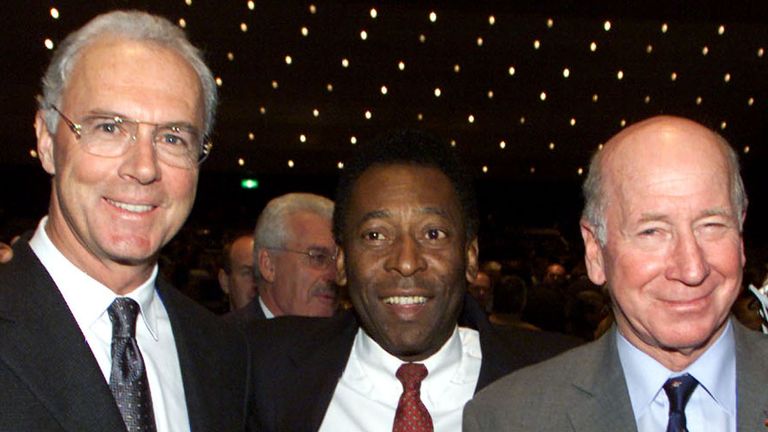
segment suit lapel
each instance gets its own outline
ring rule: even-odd
[[[301,383],[294,388],[284,390],[292,395],[285,400],[291,405],[281,411],[288,414],[287,418],[279,419],[278,430],[305,431],[317,431],[321,425],[338,383],[345,369],[359,325],[353,313],[348,312],[336,318],[331,331],[323,331],[330,337],[324,338],[309,338],[312,343],[296,347],[290,355],[290,360],[298,370],[293,376],[299,377]]]
[[[768,368],[765,363],[768,358],[768,336],[750,330],[744,327],[734,319],[733,323],[736,346],[737,392],[737,413],[738,431],[745,431],[765,430],[764,423],[768,418],[768,392],[765,387],[768,382]]]
[[[30,390],[61,424],[64,429],[73,431],[124,430],[122,419],[103,375],[75,320],[50,276],[31,250],[27,242],[23,241],[14,248],[14,259],[6,268],[0,284],[0,359],[23,381],[28,385]]]
[[[590,354],[580,361],[583,365],[579,375],[573,377],[572,385],[576,388],[576,395],[581,397],[574,399],[568,415],[574,431],[595,432],[636,431],[636,424],[622,368],[619,360],[615,340],[617,331],[615,327],[595,343],[594,349],[585,352]]]

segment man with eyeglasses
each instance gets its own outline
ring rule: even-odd
[[[179,230],[193,207],[200,164],[212,148],[206,138],[212,127],[217,96],[213,75],[180,29],[166,19],[136,11],[117,11],[98,16],[60,43],[44,76],[35,123],[39,160],[52,181],[48,215],[41,220],[35,233],[15,243],[13,260],[0,268],[0,430],[93,432],[112,431],[242,431],[246,368],[245,341],[212,314],[185,297],[158,276],[158,252]]]
[[[331,317],[336,311],[339,303],[338,288],[335,282],[336,274],[336,246],[332,236],[331,225],[334,204],[331,200],[318,195],[306,193],[290,193],[271,200],[259,216],[254,233],[254,264],[258,294],[247,306],[232,313],[228,318],[244,322],[287,315],[319,317]]]

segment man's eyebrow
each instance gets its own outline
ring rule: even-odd
[[[383,219],[390,218],[392,215],[390,211],[381,209],[379,210],[375,210],[365,213],[360,220],[360,225],[370,220],[375,219]]]
[[[642,213],[640,218],[638,222],[641,223],[655,221],[669,222],[671,221],[669,216],[665,214],[661,213]],[[706,209],[699,213],[699,216],[696,218],[701,218],[713,216],[717,216],[730,217],[732,216],[731,212],[723,208],[718,207],[714,208]]]

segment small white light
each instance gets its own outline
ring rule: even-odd
[[[417,121],[422,121],[424,117],[422,113],[418,113],[417,116]]]
[[[320,113],[318,109],[313,109],[312,113],[315,118],[319,117]]]
[[[493,90],[488,90],[487,92],[487,96],[489,99],[493,99],[494,95],[494,94]]]
[[[429,21],[435,23],[437,19],[437,15],[436,12],[432,11],[429,14]]]
[[[300,134],[299,138],[300,142],[305,143],[307,140],[307,138],[305,134]]]
[[[287,65],[291,65],[292,63],[292,57],[290,55],[286,55],[285,58],[285,62]]]
[[[451,139],[450,141],[450,145],[453,147],[456,147],[457,143],[455,139]]]
[[[240,166],[244,166],[245,162],[243,158],[239,158],[238,161],[238,165]]]
[[[756,100],[752,97],[750,97],[747,102],[748,106],[753,106],[753,105],[755,101]]]
[[[653,46],[650,44],[649,43],[646,47],[646,52],[647,54],[651,54],[653,51]]]
[[[545,101],[547,99],[547,95],[546,92],[542,91],[539,96],[539,97],[541,101]]]
[[[377,10],[375,8],[371,8],[370,11],[370,17],[374,19],[377,18],[378,14]]]
[[[597,43],[593,41],[593,42],[590,43],[590,50],[591,52],[595,52],[597,48]]]
[[[503,141],[500,141],[499,145],[500,149],[505,149],[506,147],[506,142],[502,140]]]
[[[617,73],[617,78],[618,80],[622,80],[624,76],[624,72],[621,70],[620,69]]]
[[[572,126],[572,127],[576,125],[576,120],[575,118],[571,118],[569,121],[570,126]]]
[[[332,83],[328,83],[327,82],[326,87],[327,92],[333,92],[333,85]]]
[[[605,31],[610,31],[611,27],[611,22],[608,20],[607,19],[604,23],[603,27]]]
[[[243,22],[243,23],[240,24],[240,30],[243,32],[247,32],[248,28],[247,24]]]
[[[550,142],[548,145],[549,150],[554,150],[555,148],[555,144],[554,142]]]
[[[757,52],[757,56],[760,58],[762,58],[764,55],[764,48],[760,47],[762,48],[758,48]]]
[[[703,98],[701,96],[697,96],[695,100],[696,105],[701,105],[703,101]]]
[[[367,40],[368,35],[366,30],[362,30],[360,33],[360,36],[361,40]]]
[[[582,169],[584,168],[580,167],[577,169],[577,173],[579,176],[583,175],[584,170]]]
[[[661,32],[663,33],[667,33],[668,29],[668,25],[667,23],[663,23],[661,27]]]
[[[604,145],[605,144],[600,143],[599,145],[598,143],[598,149],[599,151],[603,149]]]
[[[651,100],[651,99],[650,95],[646,95],[644,98],[644,102],[645,104],[649,104]]]
[[[382,95],[386,95],[388,93],[388,89],[387,86],[383,85],[382,85],[380,89],[380,91]]]
[[[530,173],[533,174],[535,173],[536,169],[534,166],[531,166],[529,170]]]
[[[475,122],[475,118],[473,114],[469,114],[471,115],[468,115],[468,122],[471,124]]]
[[[548,26],[546,27],[551,29],[553,27],[554,23],[553,19],[552,18],[548,18],[546,24]]]
[[[302,36],[307,37],[309,33],[309,29],[308,28],[304,26],[305,27],[301,27],[300,33],[301,31]]]
[[[459,64],[455,64],[453,68],[453,71],[458,74],[461,70],[461,68]]]
[[[315,14],[317,11],[317,9],[315,5],[314,4],[310,4],[309,7],[309,11],[311,14]]]
[[[29,152],[30,156],[33,158],[37,158],[38,156],[38,154],[36,150],[35,149],[31,149]]]
[[[191,6],[192,2],[192,0],[185,0],[186,5]]]
[[[234,59],[234,53],[230,51],[230,52],[227,53],[227,58],[229,61],[233,61]]]
[[[370,120],[372,117],[372,112],[370,110],[366,110],[364,114],[365,118],[368,120]]]
[[[420,34],[419,36],[419,40],[422,44],[426,42],[426,36],[424,34]]]
[[[722,121],[720,125],[720,129],[723,130],[725,130],[727,127],[727,123],[726,121]]]
[[[287,164],[289,168],[293,168],[294,166],[295,165],[293,160],[288,160]]]
[[[702,49],[702,55],[706,56],[708,54],[709,50],[710,49],[706,46],[705,45]]]
[[[568,67],[564,68],[562,73],[564,78],[568,78],[570,75],[570,71]]]
[[[627,123],[625,119],[621,119],[620,123],[620,127],[625,127]]]
[[[731,79],[731,75],[730,73],[726,73],[724,76],[724,82],[728,83],[728,81],[729,83]]]
[[[725,27],[724,25],[720,25],[718,28],[718,35],[723,35],[725,32]]]
[[[54,48],[54,44],[52,40],[48,38],[47,37],[44,41],[44,45],[47,49],[51,50]]]
[[[598,102],[599,98],[599,95],[597,94],[593,94],[592,97],[592,102],[594,103]]]
[[[274,79],[271,83],[273,89],[278,89],[279,85],[277,81],[275,80]]]
[[[50,14],[53,19],[58,19],[60,16],[58,9],[54,7],[53,6],[50,10]]]
[[[486,165],[482,166],[482,171],[483,173],[487,173],[488,171],[488,167],[489,166]]]
[[[401,72],[402,71],[405,69],[405,63],[403,61],[399,61],[398,64],[398,68]]]
[[[436,97],[440,97],[442,93],[440,88],[435,88],[434,91],[434,96]]]
[[[247,6],[249,10],[254,10],[255,8],[255,2],[253,0],[249,0],[247,3]],[[187,0],[190,1],[191,4],[191,0]]]
[[[343,169],[344,167],[344,163],[340,161],[337,164],[337,168],[339,169]]]
[[[260,106],[259,110],[260,114],[264,115],[265,113],[266,115],[266,107],[262,106]]]
[[[670,76],[670,80],[674,82],[674,80],[675,82],[677,78],[677,74],[676,72],[672,72]]]
[[[747,154],[750,152],[750,145],[749,147],[748,145],[744,147],[743,151],[746,155]]]
[[[223,79],[222,81],[221,77],[216,77],[215,80],[216,85],[219,87],[221,87],[223,84]]]
[[[516,71],[514,66],[509,66],[508,70],[508,74],[511,76],[514,76]]]
[[[249,132],[248,135],[248,140],[250,141],[254,141],[255,139],[255,134],[253,132]]]
[[[478,37],[476,41],[478,47],[480,47],[482,46],[484,42],[482,37]]]
[[[357,144],[357,138],[355,136],[351,136],[350,139],[350,143],[353,145]]]
[[[349,65],[349,60],[347,58],[343,58],[341,62],[342,66],[342,67],[347,68]]]
[[[519,123],[522,125],[526,123],[526,118],[523,116],[521,116],[519,120]]]
[[[178,23],[179,27],[184,28],[186,28],[186,20],[184,18],[180,18],[178,21]]]
[[[534,49],[538,50],[540,48],[541,44],[539,40],[537,39],[536,41],[535,39],[533,43]]]
[[[495,24],[496,20],[494,15],[491,15],[488,17],[488,21],[489,25],[493,26]]]

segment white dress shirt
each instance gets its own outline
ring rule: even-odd
[[[155,289],[155,282],[158,269],[156,265],[150,278],[126,296],[136,301],[140,307],[139,319],[137,319],[136,338],[145,364],[155,417],[158,432],[190,431],[190,428],[180,367],[174,337],[167,312]],[[118,296],[114,292],[79,269],[62,254],[51,241],[44,229],[47,222],[46,216],[40,222],[30,242],[31,247],[58,287],[97,361],[108,384],[111,370],[111,353],[112,325],[106,310]]]
[[[266,319],[271,319],[275,318],[275,316],[269,309],[263,301],[261,297],[259,295],[258,297],[259,305],[261,308],[264,314]]]
[[[716,431],[721,432],[736,432],[736,370],[735,343],[732,324],[728,321],[725,331],[712,346],[684,371],[674,372],[669,370],[627,341],[620,333],[616,331],[618,352],[629,392],[633,410],[639,432],[656,432],[665,430],[668,422],[669,402],[663,386],[667,379],[687,373],[693,376],[699,383],[694,390],[685,408],[687,429],[692,432]]]
[[[356,335],[348,362],[336,388],[320,429],[321,432],[355,431],[378,432],[391,432],[397,406],[403,390],[402,385],[395,375],[396,371],[404,362],[388,353],[364,332],[361,327]],[[479,335],[476,330],[458,327],[438,352],[420,363],[426,366],[428,374],[421,385],[421,399],[432,417],[435,432],[461,431],[462,408],[473,396],[479,375],[482,359]]]

